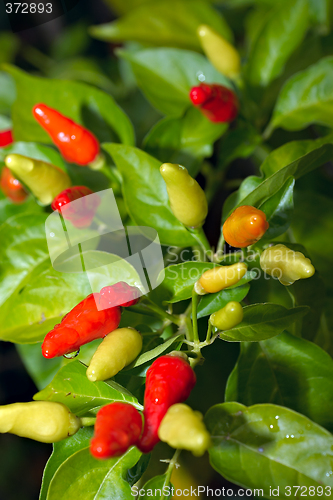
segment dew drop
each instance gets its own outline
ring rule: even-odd
[[[197,77],[200,82],[204,82],[206,79],[205,75],[200,71],[197,73]]]
[[[286,435],[286,437],[288,440],[290,436],[288,435]]]
[[[330,471],[326,473],[326,476],[329,477],[333,474],[333,471]]]
[[[279,418],[279,416],[275,416],[275,419],[278,420]]]
[[[259,447],[258,450],[258,452],[262,452],[261,453],[265,450],[261,447]]]
[[[63,356],[64,358],[69,359],[73,359],[79,355],[80,351],[80,349],[78,349],[78,350],[71,353],[65,354]]]

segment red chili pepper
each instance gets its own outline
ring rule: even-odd
[[[88,296],[78,304],[62,319],[61,323],[56,325],[46,336],[42,345],[42,353],[45,358],[51,358],[60,356],[77,351],[81,346],[95,339],[102,338],[118,327],[121,319],[121,311],[120,307],[110,307],[107,309],[98,310],[96,304],[100,304],[100,293],[95,293]]]
[[[0,132],[0,147],[4,147],[14,142],[14,141],[11,129],[6,131]]]
[[[19,180],[14,177],[11,172],[9,168],[3,167],[1,174],[0,181],[0,185],[1,189],[7,197],[13,201],[13,203],[19,204],[24,202],[28,196],[28,194],[23,187]]]
[[[100,409],[97,414],[97,419],[95,425],[95,433],[90,445],[91,454],[95,457],[101,459],[105,459],[119,456],[126,452],[128,448],[136,444],[142,432],[142,416],[134,406],[120,402],[116,402],[105,406]]]
[[[236,94],[228,88],[217,84],[208,84],[202,83],[198,86],[192,87],[190,93],[190,98],[193,104],[199,108],[202,113],[212,122],[231,122],[236,118],[238,111],[238,100]]]
[[[158,429],[163,418],[169,407],[174,404],[184,402],[188,397],[196,382],[196,377],[194,372],[187,361],[179,356],[164,355],[155,360],[147,372],[146,381],[146,386],[144,398],[144,427],[143,434],[137,445],[140,450],[145,453],[150,452],[159,441],[158,434]]]
[[[60,152],[67,161],[81,165],[87,165],[95,160],[99,152],[99,143],[95,136],[89,131],[69,118],[63,115],[54,109],[44,104],[36,104],[33,109],[34,116],[38,122],[50,136],[55,145],[59,148]]]
[[[89,188],[84,186],[73,186],[63,191],[58,195],[54,199],[51,205],[52,209],[55,210],[61,211],[62,216],[66,219],[71,221],[76,228],[89,227],[95,215],[97,209],[101,201],[98,195],[96,194]],[[82,200],[73,204],[72,202],[79,199]],[[86,195],[94,194],[94,196],[90,196],[86,199]]]
[[[136,287],[131,286],[124,282],[119,282],[114,285],[105,287],[101,289],[100,293],[101,299],[101,305],[106,307],[110,307],[114,304],[124,307],[129,307],[136,304],[139,300],[141,295],[141,291]]]

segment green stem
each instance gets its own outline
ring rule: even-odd
[[[138,307],[143,307],[148,309],[153,312],[154,312],[164,319],[169,320],[173,323],[179,326],[181,326],[181,319],[177,316],[176,316],[165,311],[160,307],[156,304],[146,297],[145,298],[144,300],[148,302],[148,304],[143,303],[145,302],[140,303]]]
[[[222,230],[221,229],[221,234],[219,239],[216,251],[216,253],[218,256],[221,252],[222,253],[221,256],[223,256],[224,250],[225,241]]]
[[[82,417],[81,419],[81,423],[82,427],[93,426],[95,425],[96,419],[95,417]]]
[[[205,260],[211,260],[212,252],[211,247],[204,232],[202,228],[194,230],[190,230],[190,231],[193,236],[197,241],[204,252],[205,256]]]
[[[210,321],[208,319],[208,328],[206,338],[206,343],[209,343],[211,336],[212,329],[212,325]]]
[[[172,458],[168,466],[164,483],[163,487],[164,486],[168,486],[170,483],[171,477],[173,470],[177,463],[177,461],[181,452],[181,450],[179,449],[177,449]],[[164,487],[162,490],[162,494],[160,498],[160,500],[166,500],[167,497],[165,496],[164,491]]]
[[[196,293],[194,289],[193,288],[192,295],[192,316],[193,332],[193,336],[194,342],[199,342],[198,328],[197,319],[197,309],[199,298],[198,294]]]

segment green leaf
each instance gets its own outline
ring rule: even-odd
[[[333,73],[333,57],[327,57],[322,59],[315,64],[291,77],[284,85],[278,97],[270,126],[270,129],[281,127],[287,130],[299,130],[303,129],[312,123],[317,123],[333,127],[332,111],[333,107],[333,90],[331,84]]]
[[[91,27],[90,32],[92,36],[102,40],[116,42],[133,41],[162,46],[170,46],[194,50],[202,50],[196,31],[200,24],[207,24],[213,28],[225,38],[232,41],[232,33],[221,15],[204,0],[191,0],[190,9],[188,0],[161,0],[142,5],[128,12],[124,17],[107,24]]]
[[[270,403],[288,407],[305,415],[309,418],[331,431],[333,430],[332,416],[333,408],[333,400],[331,396],[333,392],[333,359],[319,347],[311,342],[294,336],[284,331],[279,336],[257,343],[242,343],[240,356],[234,369],[228,380],[225,397],[226,401],[237,401],[247,406],[263,403]]]
[[[64,114],[78,123],[85,126],[95,134],[100,141],[111,141],[118,139],[125,144],[134,144],[133,128],[125,113],[120,109],[111,96],[95,88],[79,82],[60,80],[53,80],[31,76],[13,66],[6,65],[5,69],[15,80],[17,95],[12,111],[12,115],[14,126],[14,135],[17,140],[42,142],[48,144],[52,142],[49,136],[42,128],[33,117],[32,112],[34,105],[42,102]]]
[[[135,223],[139,226],[148,226],[157,230],[160,241],[163,245],[173,245],[182,246],[195,245],[196,241],[189,231],[176,219],[171,210],[169,205],[167,192],[165,183],[161,175],[159,169],[162,163],[141,150],[128,146],[113,144],[108,144],[103,146],[106,151],[112,156],[122,176],[123,180],[122,188],[125,201],[128,212]]]
[[[302,306],[289,309],[277,304],[264,303],[262,304],[254,304],[244,307],[244,317],[242,322],[234,328],[220,334],[220,338],[231,342],[242,341],[256,342],[274,337],[286,329],[301,316],[305,315],[309,311],[308,307]]]
[[[10,154],[18,154],[32,158],[37,160],[41,160],[52,164],[62,169],[67,171],[65,163],[60,154],[51,147],[31,142],[23,142],[17,141],[12,144],[4,148],[0,148],[0,162],[4,162],[6,156]]]
[[[198,164],[195,159],[201,160],[205,157],[210,157],[213,152],[213,143],[227,130],[227,124],[222,123],[218,124],[212,122],[205,118],[197,108],[191,106],[182,118],[165,118],[158,122],[149,132],[144,141],[144,149],[150,154],[165,163],[169,162],[186,165],[191,175],[195,175],[198,173],[193,168],[189,168],[193,163]]]
[[[217,266],[212,263],[190,261],[168,266],[165,270],[165,277],[163,283],[159,286],[163,291],[168,303],[172,303],[177,302],[191,298],[194,285],[204,272]]]
[[[271,11],[268,19],[266,18],[261,31],[257,36],[250,54],[248,66],[248,79],[254,85],[266,86],[274,79],[280,75],[286,62],[294,51],[301,43],[305,35],[309,24],[308,11],[308,4],[303,0],[291,0],[288,2],[280,2]]]
[[[267,156],[261,166],[261,171],[266,179],[288,165],[320,147],[325,144],[333,144],[333,134],[328,135],[328,136],[314,140],[305,140],[289,142],[274,150]]]
[[[40,390],[50,383],[60,368],[64,358],[59,358],[47,359],[43,357],[41,349],[41,343],[37,343],[35,344],[17,344],[16,347],[28,373],[29,373],[37,388]]]
[[[267,220],[269,223],[269,227],[261,240],[271,240],[287,231],[290,225],[293,213],[294,206],[293,199],[293,194],[295,182],[295,178],[290,177],[276,194],[271,197],[261,205],[259,207],[266,215]]]
[[[230,164],[234,160],[238,158],[247,158],[252,155],[257,146],[262,142],[262,138],[250,124],[241,122],[236,129],[228,130],[224,137],[219,151],[220,167],[223,168]]]
[[[175,342],[178,343],[181,339],[178,338],[182,336],[182,334],[178,334],[171,337],[161,344],[150,350],[145,352],[138,357],[134,362],[126,367],[125,371],[142,365],[156,358],[161,354],[166,352]]]
[[[210,461],[213,468],[228,480],[246,488],[259,489],[257,496],[264,496],[268,498],[290,498],[290,493],[295,496],[295,486],[306,486],[308,491],[309,486],[320,487],[314,492],[325,492],[325,485],[333,487],[333,479],[331,475],[333,455],[333,437],[329,432],[302,415],[283,407],[268,404],[249,407],[236,403],[224,403],[211,408],[206,415],[205,420],[208,429],[212,436],[213,446],[209,449]],[[326,489],[327,496],[331,496],[330,489]]]
[[[15,100],[16,93],[15,90],[15,86],[12,78],[6,73],[0,70],[0,113],[10,113],[11,107]]]
[[[204,56],[190,51],[168,48],[158,48],[154,49],[147,49],[134,52],[119,50],[118,54],[130,63],[138,85],[152,105],[164,114],[170,116],[181,117],[187,109],[192,106],[189,96],[190,88],[197,85],[204,79],[207,83],[218,83],[231,88],[231,84],[229,80],[216,70]]]
[[[59,498],[66,500],[73,500],[76,498],[83,498],[87,500],[117,499],[130,500],[133,498],[130,486],[126,479],[128,469],[132,468],[138,461],[141,455],[137,448],[133,447],[120,457],[106,460],[98,460],[91,455],[89,449],[89,442],[85,441],[85,446],[80,445],[69,449],[61,449],[57,446],[54,453],[56,458],[57,451],[64,459],[63,463],[59,463],[59,458],[53,466],[54,474],[48,485],[47,495],[41,496],[39,500],[59,500]]]
[[[137,489],[139,492],[141,488],[145,493],[144,496],[140,495],[139,498],[145,500],[153,498],[157,500],[171,500],[172,496],[172,486],[169,479],[167,478],[167,474],[162,474],[164,475],[159,475],[154,477],[147,482],[140,488],[135,488],[133,491],[135,493]],[[155,490],[160,490],[162,496],[158,493],[160,492]]]
[[[244,204],[243,200],[259,186],[263,181],[263,179],[257,176],[247,176],[244,180],[238,190],[234,192],[228,197],[223,206],[222,221],[224,222],[230,214],[236,207]]]
[[[295,192],[295,209],[291,227],[296,240],[301,242],[305,246],[316,269],[321,275],[329,291],[333,289],[333,268],[332,264],[333,246],[332,236],[333,226],[333,201],[329,198],[311,191]]]
[[[250,284],[245,284],[232,288],[228,288],[217,293],[213,294],[208,294],[202,297],[199,303],[197,310],[198,312],[197,317],[199,318],[204,317],[210,315],[224,307],[231,301],[241,302],[246,296],[250,288]]]
[[[311,21],[316,25],[320,25],[320,32],[323,34],[328,34],[330,29],[331,5],[331,0],[309,0],[309,6]]]
[[[90,382],[86,375],[86,367],[78,361],[72,361],[60,369],[52,381],[46,388],[34,395],[34,400],[51,401],[59,402],[64,404],[74,413],[79,416],[86,415],[88,412],[95,415],[101,406],[117,401],[130,403],[140,410],[143,409],[136,399],[123,387],[111,380],[107,382]]]

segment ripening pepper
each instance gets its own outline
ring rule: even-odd
[[[186,168],[180,165],[168,163],[164,163],[160,168],[161,174],[166,184],[169,199],[172,212],[178,220],[186,226],[192,228],[197,228],[202,226],[208,213],[208,206],[206,197],[204,192],[195,179],[190,176]]]
[[[123,307],[129,307],[136,304],[140,300],[141,292],[137,287],[128,285],[126,282],[121,281],[111,286],[107,286],[101,289],[100,294],[101,305],[102,303],[104,307],[112,307],[116,305]]]
[[[62,170],[52,164],[30,158],[17,154],[11,154],[5,157],[5,164],[31,191],[38,200],[44,205],[49,205],[55,197],[62,191],[70,186],[71,182],[69,176]]]
[[[26,403],[15,403],[4,406],[0,406],[0,433],[11,433],[23,437],[46,443],[53,443],[64,439],[76,433],[81,426],[81,422],[79,418],[72,414],[66,406],[60,403],[47,401],[35,401]]]
[[[12,130],[8,130],[0,132],[0,147],[4,147],[13,143],[14,141],[13,137]]]
[[[260,265],[263,271],[275,278],[279,279],[280,283],[286,286],[293,284],[296,280],[309,278],[315,274],[315,268],[311,263],[310,259],[305,257],[301,252],[296,252],[288,248],[282,244],[278,244],[268,248],[262,253],[260,260]]]
[[[262,238],[269,226],[269,224],[266,220],[266,216],[264,212],[254,207],[246,205],[244,205],[237,208],[226,220],[223,226],[223,234],[226,242],[233,247],[240,248],[246,247],[253,244]]]
[[[90,448],[91,453],[95,458],[104,459],[120,456],[128,450],[128,448],[136,444],[141,434],[143,424],[141,415],[135,407],[129,404],[120,402],[115,402],[102,407],[98,412],[95,425],[94,436],[91,441]]]
[[[229,123],[235,119],[237,115],[239,106],[237,97],[235,93],[227,87],[217,84],[208,84],[202,83],[198,86],[192,87],[189,95],[190,99],[194,106],[196,106],[206,118],[215,123]]]
[[[211,445],[210,435],[207,430],[203,422],[203,417],[201,413],[193,410],[188,406],[180,403],[172,405],[168,410],[161,423],[158,431],[158,435],[161,441],[165,442],[174,448],[185,449],[191,451],[196,456],[202,456]]]
[[[199,280],[195,283],[195,290],[197,294],[202,295],[209,293],[215,293],[236,284],[240,281],[247,271],[247,264],[240,262],[232,265],[226,266],[218,266],[211,269],[203,273]]]
[[[108,379],[114,376],[133,361],[140,354],[142,347],[142,336],[138,331],[132,328],[120,328],[113,331],[106,336],[98,347],[91,360],[88,368],[86,372],[88,379],[93,382]]]
[[[98,195],[96,194],[89,188],[84,186],[72,186],[59,193],[54,199],[51,205],[51,209],[60,211],[63,217],[67,220],[71,221],[75,227],[80,228],[89,227],[96,213],[98,207],[101,201]],[[87,196],[92,194],[95,196]],[[71,202],[75,201],[75,203]]]
[[[222,331],[231,329],[240,323],[243,319],[243,308],[239,302],[231,301],[225,307],[214,313],[210,317],[210,323],[215,327]]]
[[[144,428],[142,436],[136,446],[144,453],[149,453],[159,441],[158,430],[161,422],[169,407],[177,403],[185,401],[189,396],[196,382],[196,377],[194,372],[187,361],[178,355],[164,355],[155,360],[148,370],[146,376],[146,385],[144,397]]]
[[[99,292],[88,296],[78,304],[62,319],[61,323],[56,325],[46,336],[42,345],[42,353],[45,358],[53,358],[74,352],[80,349],[81,346],[93,340],[104,337],[119,326],[121,315],[121,311],[120,307],[111,307],[104,309],[98,310],[96,303],[100,305],[101,298]]]
[[[3,167],[1,174],[0,181],[0,187],[4,194],[14,203],[19,204],[24,202],[28,196],[28,194],[19,180],[14,177],[9,168]]]
[[[221,73],[230,78],[235,78],[240,74],[241,62],[239,54],[237,50],[224,38],[213,29],[206,25],[200,25],[197,32],[202,47],[207,57],[215,68]]]
[[[58,148],[65,159],[69,162],[84,166],[93,163],[98,157],[100,148],[99,143],[95,136],[89,131],[69,118],[63,115],[56,110],[44,104],[36,104],[33,109],[33,116],[49,135],[54,143]]]

